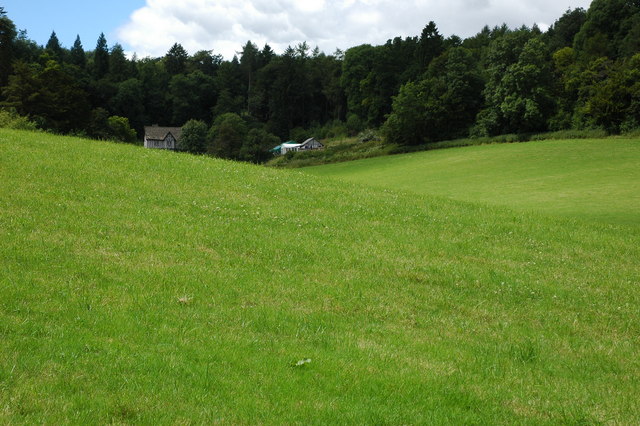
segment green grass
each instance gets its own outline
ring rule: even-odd
[[[273,423],[476,424],[637,423],[640,418],[640,323],[638,315],[640,272],[639,229],[565,219],[315,178],[307,174],[114,144],[0,129],[0,419],[0,423]],[[298,361],[309,358],[312,362],[296,367]]]
[[[350,181],[364,183],[378,187],[446,197],[452,199],[507,206],[524,210],[612,223],[640,225],[640,139],[604,139],[544,141],[517,144],[500,144],[431,151],[308,168],[306,172],[321,176],[331,176]]]

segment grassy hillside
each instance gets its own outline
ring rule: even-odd
[[[384,188],[405,190],[422,194],[439,195],[454,199],[514,207],[523,210],[533,210],[568,217],[577,217],[613,223],[640,225],[640,139],[596,139],[586,140],[545,141],[516,144],[478,146],[394,156],[308,168],[307,172],[322,176],[331,176]]]
[[[640,416],[637,396],[640,391],[639,233],[638,229],[573,221],[339,182],[319,180],[304,174],[120,145],[0,129],[0,397],[0,423],[409,423],[636,423]]]

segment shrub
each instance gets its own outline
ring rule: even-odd
[[[628,117],[620,126],[620,130],[621,134],[628,135],[637,135],[640,131],[640,124],[636,118],[632,117]]]
[[[372,141],[380,141],[381,139],[375,131],[371,129],[367,129],[363,131],[358,135],[358,141],[362,143]]]
[[[136,132],[130,126],[128,118],[117,116],[112,116],[107,119],[107,125],[109,130],[109,134],[111,138],[117,141],[128,142],[135,142],[137,137]]]
[[[357,115],[352,113],[347,117],[346,128],[350,135],[355,135],[364,129],[364,124],[362,119]]]
[[[276,136],[263,129],[250,129],[243,143],[239,153],[239,159],[243,161],[256,162],[256,163],[263,162],[270,158],[272,156],[269,150],[280,143],[280,139]]]
[[[11,109],[0,109],[0,128],[6,128],[20,130],[37,130],[38,128],[37,124],[29,119],[30,118],[24,116],[20,116],[15,110]]]
[[[206,152],[206,139],[208,130],[207,126],[203,121],[197,120],[188,120],[182,128],[182,133],[178,149],[196,154],[200,154]]]
[[[212,155],[217,157],[231,159],[238,159],[240,150],[248,131],[246,123],[238,114],[232,113],[225,113],[216,118],[207,135],[207,152]]]
[[[544,140],[567,139],[577,139],[600,138],[604,138],[609,134],[603,129],[571,129],[569,130],[562,130],[532,135],[530,139],[534,141]]]

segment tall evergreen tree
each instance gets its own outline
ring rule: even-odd
[[[8,78],[8,83],[2,90],[2,94],[6,101],[5,104],[10,107],[15,108],[20,115],[29,115],[34,113],[37,109],[37,105],[39,98],[37,95],[41,89],[41,81],[37,78],[41,67],[37,64],[29,63],[19,60],[14,63],[13,70],[13,74]]]
[[[62,63],[63,55],[63,51],[56,34],[54,30],[51,34],[49,39],[45,47],[47,52],[55,60]]]
[[[16,29],[14,24],[8,17],[3,7],[0,7],[0,87],[4,86],[7,84],[9,76],[12,72],[12,65],[14,58],[15,49]]]
[[[81,42],[79,34],[76,39],[70,51],[69,59],[71,64],[75,65],[82,69],[86,68],[86,55]]]
[[[109,71],[109,52],[107,42],[105,37],[103,33],[101,33],[97,41],[96,48],[94,52],[94,75],[96,79],[100,79],[105,77]]]
[[[178,43],[175,43],[170,49],[167,53],[164,58],[164,62],[166,70],[172,76],[177,74],[184,73],[186,69],[188,54],[184,48]]]
[[[431,20],[422,31],[416,52],[418,62],[420,69],[425,70],[433,59],[440,55],[443,51],[444,38],[439,34],[436,24]]]
[[[252,86],[254,85],[255,75],[258,67],[259,55],[258,47],[250,41],[248,41],[243,47],[240,58],[240,70],[242,74],[243,84],[245,91],[246,106],[249,113],[252,113],[249,102],[251,96]]]
[[[272,49],[268,44],[265,44],[263,48],[260,52],[258,60],[258,67],[261,68],[267,65],[276,55],[274,51]]]
[[[109,59],[109,76],[112,81],[117,82],[121,82],[129,78],[133,77],[132,68],[124,53],[123,47],[117,43],[112,47]]]

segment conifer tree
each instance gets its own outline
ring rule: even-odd
[[[9,19],[3,7],[0,7],[0,87],[6,85],[10,74],[12,73],[12,64],[14,57],[14,46],[16,35],[17,35],[14,23]]]
[[[94,54],[94,72],[96,79],[99,79],[105,77],[109,70],[109,53],[106,39],[103,33],[101,33],[97,41],[96,48]]]
[[[79,36],[78,34],[73,46],[70,51],[70,60],[71,64],[75,65],[83,69],[86,67],[86,56]]]
[[[56,34],[54,30],[51,34],[49,39],[45,47],[48,53],[58,62],[62,62],[63,51]]]
[[[422,32],[421,35],[416,53],[420,68],[422,70],[426,69],[432,60],[438,56],[443,52],[443,48],[444,40],[438,31],[436,24],[431,20],[425,27]]]
[[[165,56],[165,68],[168,73],[172,75],[180,74],[185,72],[188,55],[186,51],[179,43],[175,43],[168,52]]]
[[[125,55],[123,48],[120,44],[116,43],[111,50],[109,61],[109,71],[110,79],[115,82],[121,82],[132,76],[131,75],[130,65]]]

